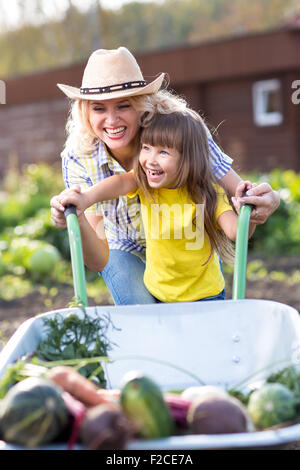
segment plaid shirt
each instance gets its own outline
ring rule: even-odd
[[[97,214],[103,216],[106,235],[110,249],[118,249],[131,252],[145,260],[145,241],[143,228],[141,224],[139,197],[129,198],[122,196],[117,199],[94,204],[92,207],[88,208],[86,212]],[[66,147],[61,155],[62,159],[62,168],[64,181],[66,188],[70,188],[72,185],[79,184],[83,190],[114,174],[120,174],[126,172],[116,160],[110,156],[102,142],[98,142],[92,154],[75,155],[72,149]],[[232,160],[217,146],[208,131],[209,146],[213,172],[217,180],[221,179],[231,168]]]

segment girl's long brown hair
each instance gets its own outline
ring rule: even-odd
[[[204,226],[211,243],[211,252],[206,264],[215,250],[226,261],[232,260],[233,251],[231,243],[222,230],[218,229],[215,216],[218,196],[217,193],[218,187],[213,175],[211,167],[208,140],[206,130],[200,115],[192,110],[186,109],[187,110],[162,114],[156,114],[146,123],[141,132],[141,145],[145,144],[162,147],[174,148],[180,153],[181,157],[177,173],[175,187],[177,188],[186,187],[189,195],[195,204],[204,204]],[[136,172],[138,184],[147,195],[151,196],[151,189],[147,182],[147,177],[137,159],[136,164]]]

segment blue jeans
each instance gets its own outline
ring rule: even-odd
[[[225,300],[226,296],[226,292],[224,288],[223,291],[222,291],[218,294],[216,296],[208,297],[198,300],[198,301],[202,301],[217,300]]]
[[[116,305],[150,304],[155,303],[160,303],[146,288],[143,281],[145,266],[144,262],[138,257],[131,253],[116,249],[111,249],[109,255],[109,260],[104,270],[99,273],[102,277]],[[221,293],[214,297],[210,297],[200,300],[221,300],[225,299],[225,288]]]
[[[144,262],[137,256],[128,252],[116,249],[111,249],[109,253],[109,260],[103,271],[99,272],[104,280],[116,305],[149,304],[156,303],[156,299],[152,296],[146,288],[143,281],[145,266]]]

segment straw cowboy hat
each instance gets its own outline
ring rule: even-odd
[[[158,91],[162,84],[164,77],[164,73],[161,73],[155,80],[148,84],[145,81],[139,66],[136,60],[129,50],[124,47],[120,47],[115,50],[110,50],[100,49],[93,52],[89,58],[83,74],[81,89],[72,86],[61,84],[56,84],[70,99],[101,100],[145,94],[152,94]]]

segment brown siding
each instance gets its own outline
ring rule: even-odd
[[[20,76],[6,80],[7,97],[6,101],[8,106],[25,103],[38,102],[42,100],[47,100],[58,99],[62,97],[62,92],[57,88],[57,83],[66,83],[71,85],[80,86],[82,74],[84,66],[81,64],[59,69],[47,71],[25,76]]]
[[[255,124],[253,118],[252,93],[252,85],[257,80],[262,80],[261,76],[240,80],[229,80],[222,82],[212,82],[203,87],[203,104],[202,111],[207,123],[212,130],[216,129],[215,139],[227,154],[233,157],[235,161],[234,165],[240,171],[246,171],[255,169],[267,171],[275,167],[285,167],[300,170],[299,139],[299,128],[295,124],[299,118],[300,106],[294,105],[291,101],[291,81],[289,77],[277,75],[277,78],[281,79],[283,94],[283,108],[284,120],[281,125],[260,127]],[[270,76],[265,78],[274,78]]]
[[[165,71],[170,75],[173,86],[180,86],[198,81],[202,82],[216,80],[261,73],[279,72],[299,65],[300,30],[294,31],[283,31],[223,40],[197,46],[183,47],[165,51],[145,54],[137,58],[142,65],[145,76]]]
[[[53,163],[59,160],[59,154],[62,148],[65,138],[65,125],[68,109],[67,101],[61,99],[57,100],[42,101],[37,103],[31,104],[18,105],[0,108],[0,172],[3,173],[7,168],[9,164],[9,158],[11,153],[17,153],[20,165],[28,163],[40,161],[49,163]]]

